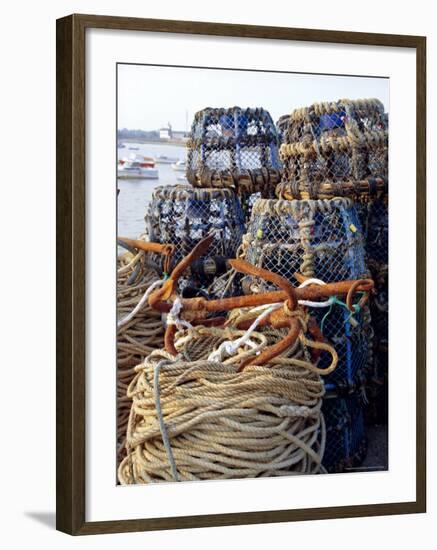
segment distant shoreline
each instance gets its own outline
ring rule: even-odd
[[[133,138],[123,138],[125,139],[118,138],[118,142],[123,143],[134,143],[145,144],[168,145],[178,146],[186,148],[186,141],[178,140],[164,140],[166,141],[160,140],[143,139]]]

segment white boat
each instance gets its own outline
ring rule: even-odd
[[[172,157],[164,155],[159,155],[155,157],[155,162],[161,164],[173,164],[178,162],[180,158],[176,157]]]
[[[171,166],[173,170],[178,171],[185,172],[187,167],[186,162],[182,160],[178,160],[177,162],[172,164]]]
[[[118,178],[129,179],[159,179],[159,171],[155,167],[154,158],[135,155],[131,155],[130,157],[119,160],[117,175]]]

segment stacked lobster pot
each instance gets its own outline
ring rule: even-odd
[[[370,202],[366,213],[367,229],[366,247],[368,266],[375,283],[375,292],[372,296],[370,302],[372,324],[374,332],[374,358],[369,375],[366,390],[368,395],[369,405],[367,409],[367,418],[370,423],[377,424],[386,424],[388,420],[388,193]]]
[[[364,238],[356,208],[350,198],[341,197],[332,199],[258,200],[253,207],[252,216],[244,242],[244,258],[249,262],[279,274],[298,286],[319,285],[341,281],[365,279],[369,276],[365,261]],[[325,388],[329,396],[338,396],[334,401],[343,408],[349,405],[343,402],[346,397],[356,393],[363,383],[372,345],[372,334],[367,304],[359,294],[353,304],[335,296],[319,303],[303,303],[311,308],[312,315],[325,339],[334,346],[339,358],[337,369],[324,377]],[[331,426],[327,424],[327,442],[323,464],[328,471],[337,470],[346,465],[344,458],[334,464],[330,464],[331,447],[340,447],[338,439],[348,437],[353,428],[357,448],[350,454],[361,456],[364,444],[363,422],[349,423],[340,427],[335,426],[336,433],[330,435]],[[250,277],[242,283],[247,293],[270,290],[261,282]],[[327,357],[321,356],[318,367],[324,369]],[[342,452],[353,448],[345,444]],[[363,415],[360,408],[356,416]],[[361,429],[361,433],[355,434],[356,429]]]
[[[146,229],[151,242],[170,243],[175,247],[171,268],[175,265],[192,250],[195,245],[209,234],[213,234],[214,240],[206,256],[199,258],[184,278],[179,282],[186,296],[209,292],[217,279],[225,276],[228,270],[227,260],[235,256],[245,230],[245,222],[240,200],[230,189],[196,188],[185,186],[162,186],[155,189],[146,217]],[[216,294],[224,290],[224,285],[220,286],[216,284]]]
[[[343,100],[338,102],[318,104],[297,110],[279,120],[278,125],[283,141],[280,150],[284,176],[276,189],[277,200],[259,200],[254,204],[247,234],[244,238],[244,256],[247,261],[270,270],[301,285],[322,285],[338,281],[368,278],[376,273],[370,273],[371,258],[378,253],[376,243],[384,247],[384,233],[373,240],[368,239],[384,221],[377,210],[381,204],[386,205],[388,132],[383,105],[378,100]],[[375,347],[370,312],[374,308],[364,295],[351,304],[335,297],[317,305],[314,316],[325,339],[334,345],[339,357],[337,369],[324,378],[326,393],[323,406],[327,427],[327,441],[323,464],[328,471],[341,471],[352,468],[363,458],[365,451],[365,437],[363,417],[363,391],[367,377],[373,366]],[[245,292],[257,292],[260,282],[253,278],[247,278]],[[378,225],[371,219],[378,216]]]
[[[246,215],[250,214],[250,208],[255,196],[273,197],[276,184],[281,180],[281,165],[279,157],[279,136],[269,112],[262,108],[207,108],[196,113],[192,126],[191,135],[187,145],[188,149],[187,162],[187,179],[195,187],[227,188],[236,193],[241,199]]]
[[[253,201],[252,197],[257,194],[264,196],[272,195],[276,185],[280,180],[279,143],[277,131],[269,113],[261,108],[207,108],[195,114],[187,147],[187,180],[191,185],[158,187],[154,192],[146,217],[146,229],[151,242],[174,244],[173,266],[183,257],[202,239],[211,233],[215,237],[207,255],[192,265],[189,273],[179,284],[184,288],[184,296],[200,294],[222,296],[238,291],[238,281],[233,280],[231,285],[227,277],[228,269],[228,259],[236,256],[244,233],[248,210]]]

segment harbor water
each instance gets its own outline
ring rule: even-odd
[[[130,238],[136,238],[144,232],[145,223],[144,218],[148,204],[152,197],[153,191],[157,186],[183,184],[184,182],[176,178],[184,176],[184,172],[172,170],[171,164],[156,163],[156,167],[159,171],[159,179],[117,179],[118,199],[117,225],[118,235]],[[181,160],[185,160],[185,147],[169,144],[131,143],[125,143],[125,148],[118,148],[118,160],[128,158],[132,154],[153,157],[161,156],[174,157]]]

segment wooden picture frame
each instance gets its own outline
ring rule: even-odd
[[[272,27],[86,15],[71,15],[57,21],[57,313],[57,529],[73,535],[280,522],[415,513],[426,511],[426,338],[425,334],[426,312],[425,305],[426,269],[425,234],[426,212],[426,41],[425,37]],[[417,336],[416,499],[410,502],[345,506],[326,508],[284,510],[97,522],[87,522],[85,511],[85,436],[86,418],[85,395],[85,199],[85,33],[88,28],[111,29],[204,35],[399,47],[415,49],[417,68],[417,180]]]

